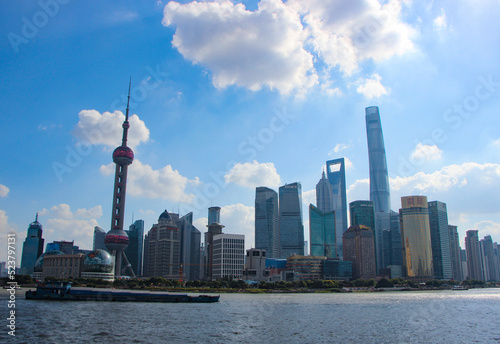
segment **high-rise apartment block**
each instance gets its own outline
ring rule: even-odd
[[[255,248],[263,250],[267,252],[269,258],[279,258],[280,243],[278,195],[275,190],[265,187],[256,187],[255,208]]]
[[[286,184],[279,188],[279,215],[280,237],[280,258],[287,258],[293,254],[304,255],[304,231],[302,215],[302,197],[301,184],[296,182],[291,184]]]
[[[373,278],[377,275],[375,260],[375,247],[373,230],[363,225],[355,225],[349,227],[348,231],[344,233],[343,237],[344,253],[344,260],[352,262],[352,275],[353,279],[368,279]]]
[[[450,242],[451,254],[452,272],[452,276],[453,280],[460,281],[464,280],[463,279],[461,255],[461,250],[457,226],[452,225],[448,225],[448,229]]]
[[[160,216],[157,224],[153,225],[146,235],[144,241],[144,276],[149,277],[162,277],[173,280],[180,279],[180,245],[181,237],[177,222],[179,219],[177,214],[170,214],[165,210]]]
[[[408,196],[401,198],[402,206],[400,210],[401,230],[403,246],[403,263],[407,278],[429,279],[434,277],[433,268],[432,251],[429,218],[428,205],[426,196]]]
[[[465,240],[467,263],[467,270],[468,274],[466,279],[475,280],[483,280],[483,276],[482,269],[480,248],[478,230],[467,230]]]
[[[451,255],[452,255],[450,242],[450,238],[448,224],[447,208],[445,203],[437,201],[428,202],[429,216],[429,222],[430,226],[433,260],[434,278],[439,279],[450,280],[453,276]]]

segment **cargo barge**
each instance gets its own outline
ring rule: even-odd
[[[211,303],[219,301],[220,295],[203,295],[193,296],[185,294],[174,294],[163,292],[141,291],[106,289],[72,288],[71,282],[48,282],[44,285],[39,285],[35,291],[28,290],[25,295],[25,299],[40,300],[80,301],[106,301],[129,302],[172,302],[177,303],[181,302],[186,303]]]

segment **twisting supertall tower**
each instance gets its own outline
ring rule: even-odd
[[[113,151],[113,161],[116,165],[115,173],[114,190],[112,212],[111,230],[106,234],[105,241],[105,245],[115,258],[115,277],[122,275],[121,263],[123,258],[127,268],[133,277],[136,277],[125,255],[124,250],[128,247],[129,239],[127,234],[123,229],[127,174],[128,166],[133,162],[134,156],[132,149],[127,146],[127,136],[130,125],[128,121],[129,113],[129,107],[131,80],[130,80],[129,87],[125,121],[122,125],[123,131],[122,144]]]

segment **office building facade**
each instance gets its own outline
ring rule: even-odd
[[[337,257],[341,259],[343,257],[342,240],[342,235],[347,229],[348,225],[347,210],[346,184],[345,175],[345,161],[343,157],[338,159],[330,160],[326,162],[326,166],[327,178],[332,187],[332,209],[328,209],[335,211],[336,223],[336,233],[337,253]]]
[[[429,216],[429,222],[430,226],[433,261],[434,277],[437,279],[449,280],[453,278],[453,272],[452,267],[450,238],[448,224],[447,208],[445,203],[437,201],[428,202]]]
[[[263,250],[267,252],[269,258],[278,258],[280,254],[280,238],[279,215],[278,195],[276,191],[266,187],[256,187],[255,206],[255,248]]]
[[[125,251],[126,256],[136,276],[142,276],[143,272],[143,259],[144,237],[144,220],[139,219],[129,226],[129,230],[124,231],[127,233],[129,240],[129,244]]]
[[[458,231],[456,226],[452,225],[448,225],[448,230],[450,243],[451,253],[452,272],[452,276],[453,280],[460,281],[464,280],[463,279],[461,255],[461,250]]]
[[[32,275],[34,271],[35,264],[37,260],[43,253],[44,241],[42,237],[43,231],[43,227],[38,221],[38,214],[36,214],[36,218],[34,222],[30,223],[27,232],[27,236],[23,244],[23,248],[21,262],[21,274],[28,275]]]
[[[237,279],[241,279],[245,264],[245,239],[244,235],[232,234],[218,234],[213,236],[213,259],[212,280],[216,280],[224,278]]]
[[[181,249],[180,253],[181,259],[182,276],[185,281],[194,280],[199,280],[202,278],[201,261],[201,233],[193,224],[193,213],[190,212],[179,219],[177,223],[181,236]]]
[[[406,277],[418,279],[430,279],[434,277],[433,267],[431,237],[430,230],[428,205],[426,196],[408,196],[401,198],[402,207],[400,210],[401,232],[403,247],[403,264]]]
[[[105,243],[105,239],[106,233],[101,227],[97,226],[96,225],[94,229],[93,240],[93,250],[100,249],[107,250]]]
[[[352,279],[368,279],[376,277],[375,246],[373,230],[363,225],[355,225],[349,227],[348,231],[345,232],[343,236],[344,252],[344,261],[350,261],[352,264]]]
[[[316,186],[316,200],[317,208],[324,212],[328,212],[333,211],[333,193],[332,186],[326,177],[325,172],[323,172],[322,177]]]
[[[328,258],[336,258],[336,242],[335,219],[335,211],[324,212],[311,204],[309,206],[310,241],[310,256],[324,256]]]
[[[469,230],[466,232],[465,243],[466,250],[467,272],[467,279],[472,280],[483,280],[483,276],[479,240],[478,230]]]
[[[293,254],[304,255],[304,231],[302,215],[302,197],[301,184],[296,182],[297,183],[287,184],[279,188],[279,209],[280,243],[280,258],[287,258]]]

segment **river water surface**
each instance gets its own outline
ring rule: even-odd
[[[16,300],[16,338],[7,335],[7,291],[0,292],[1,312],[3,322],[0,342],[17,343],[288,343],[500,343],[500,289],[475,289],[466,291],[449,291],[347,293],[283,294],[222,294],[219,303],[206,304],[132,303],[104,302],[66,302],[25,300],[23,292],[18,292]]]

